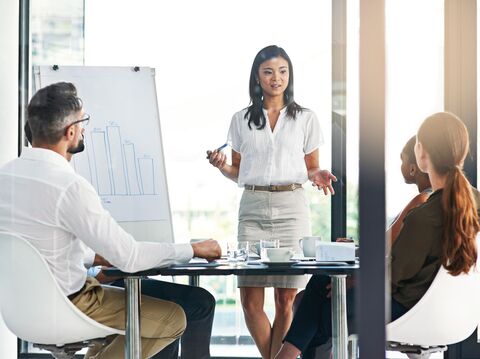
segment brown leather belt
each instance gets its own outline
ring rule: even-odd
[[[246,185],[244,186],[245,190],[258,191],[276,192],[289,191],[293,191],[299,188],[302,188],[302,184],[294,183],[295,184],[283,185],[272,185],[266,186],[250,185]]]

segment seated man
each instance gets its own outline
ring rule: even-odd
[[[150,279],[143,279],[141,285],[141,294],[156,298],[171,301],[181,306],[185,313],[187,323],[185,331],[181,337],[181,359],[210,359],[210,341],[215,309],[215,298],[206,290],[202,288]],[[177,359],[179,351],[179,339],[177,339],[152,358],[154,359]],[[105,283],[111,286],[124,287],[124,281],[121,279],[111,282],[112,279],[106,276],[101,272],[94,270],[95,276],[100,283]]]
[[[155,298],[172,301],[181,306],[185,313],[187,324],[185,331],[181,338],[182,347],[181,354],[181,359],[210,359],[210,341],[215,309],[215,298],[206,290],[202,288],[183,285],[148,279],[142,280],[141,291],[143,295],[147,295]],[[105,276],[101,270],[101,266],[92,266],[88,271],[88,275],[94,277],[101,283],[124,288],[124,281],[121,279],[114,279]],[[156,359],[177,359],[178,357],[180,339],[177,339],[152,358]],[[93,262],[93,251],[86,252],[85,264],[88,268]],[[28,121],[25,126],[25,134],[30,144],[32,144],[32,134]],[[97,256],[95,261],[97,264],[102,263],[101,257]],[[89,353],[93,354],[99,348],[92,348]],[[72,153],[67,153],[67,159],[70,160]]]
[[[212,240],[191,244],[175,244],[139,242],[121,228],[102,206],[101,201],[94,189],[84,178],[76,174],[68,162],[72,155],[83,150],[83,125],[90,118],[84,114],[82,104],[72,83],[57,83],[39,90],[30,101],[28,108],[28,121],[32,137],[32,148],[25,148],[20,157],[0,168],[0,230],[20,235],[36,247],[46,260],[62,291],[84,313],[98,322],[117,329],[125,329],[125,299],[123,291],[115,288],[102,287],[96,279],[87,276],[84,260],[88,253],[94,258],[94,264],[113,265],[126,272],[134,272],[160,266],[167,266],[176,262],[187,262],[193,255],[209,260],[220,257],[221,251],[218,243]],[[141,306],[141,329],[143,358],[150,358],[181,336],[186,326],[185,314],[180,306],[172,302],[142,295]],[[93,357],[118,359],[124,357],[124,336],[117,336],[105,347],[100,349]],[[178,295],[186,295],[179,290]]]

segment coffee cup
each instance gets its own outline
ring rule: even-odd
[[[303,251],[303,255],[306,257],[315,257],[316,253],[316,248],[318,244],[322,241],[320,236],[305,236],[299,240],[299,244]]]
[[[266,253],[269,261],[272,262],[286,262],[290,260],[293,257],[294,253],[292,249],[290,248],[266,248]]]
[[[268,248],[279,248],[280,246],[280,241],[277,239],[266,239],[260,241],[260,254],[261,258],[265,260],[268,259],[268,256],[266,252]]]

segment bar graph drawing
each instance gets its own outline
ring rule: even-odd
[[[118,125],[107,125],[104,129],[100,128],[95,128],[86,135],[90,137],[86,142],[86,152],[79,156],[74,156],[73,163],[75,170],[83,175],[90,181],[97,191],[100,196],[146,196],[158,194],[156,190],[155,166],[155,162],[153,157],[146,155],[137,158],[135,144],[131,142],[122,140],[121,127]]]
[[[129,193],[133,195],[137,195],[141,193],[139,183],[140,183],[137,168],[137,163],[135,155],[135,145],[131,143],[127,143],[123,145],[126,166],[127,176],[127,181],[128,185]]]
[[[73,156],[70,163],[78,174],[90,183],[92,191],[98,193],[104,209],[129,233],[137,240],[168,242],[173,242],[173,229],[162,140],[162,135],[155,81],[155,69],[144,67],[35,66],[34,71],[34,88],[38,89],[47,85],[62,81],[70,82],[74,84],[84,105],[83,109],[91,118],[84,130],[85,150]]]

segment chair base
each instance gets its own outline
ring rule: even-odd
[[[435,346],[429,346],[411,345],[403,343],[393,342],[387,342],[387,351],[398,351],[403,353],[407,355],[411,359],[425,359],[429,358],[432,353],[443,352],[447,350],[447,346],[441,346],[443,345]]]
[[[54,359],[71,359],[75,357],[75,353],[81,350],[86,347],[92,347],[97,346],[100,348],[107,344],[107,338],[101,338],[97,339],[88,340],[80,342],[71,343],[60,346],[55,345],[51,344],[33,344],[33,347],[43,350],[49,351]]]

